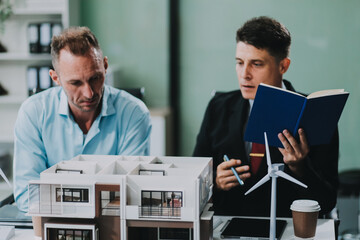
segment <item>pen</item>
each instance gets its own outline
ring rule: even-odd
[[[244,183],[240,178],[238,174],[234,168],[232,166],[231,168],[232,172],[233,172],[237,179],[240,184],[240,185],[244,185]],[[230,161],[227,155],[224,155],[224,161]]]

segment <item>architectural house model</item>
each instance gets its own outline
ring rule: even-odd
[[[193,240],[212,239],[212,220],[213,212],[209,211],[208,201],[212,194],[212,158],[174,157],[168,157],[89,155],[80,155],[70,160],[61,162],[42,172],[39,180],[29,182],[29,216],[41,216],[43,235],[43,239],[86,240],[107,239],[185,239]]]

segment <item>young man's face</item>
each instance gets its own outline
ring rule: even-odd
[[[281,87],[282,83],[282,76],[287,70],[290,64],[290,59],[286,58],[277,63],[274,57],[270,55],[268,51],[264,49],[259,49],[249,44],[242,42],[238,42],[236,46],[236,71],[239,83],[240,89],[242,94],[245,99],[254,99],[256,94],[257,88],[260,83],[264,83],[275,86]]]
[[[101,54],[93,47],[86,56],[79,56],[73,55],[68,49],[62,49],[60,52],[58,61],[56,67],[56,71],[49,71],[52,78],[57,84],[62,86],[68,98],[70,108],[74,114],[84,112],[91,112],[96,111],[100,103],[102,97],[106,70],[108,66],[107,58],[102,59]]]

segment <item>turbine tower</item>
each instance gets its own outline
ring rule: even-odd
[[[283,171],[284,167],[283,163],[272,164],[270,156],[269,146],[268,144],[267,135],[265,131],[264,133],[266,152],[266,157],[268,168],[268,173],[264,177],[245,193],[245,196],[269,180],[272,179],[271,195],[271,199],[270,222],[270,228],[269,239],[271,240],[275,240],[276,234],[276,205],[277,177],[281,177],[285,179],[295,183],[305,188],[307,188],[307,186],[284,172]]]

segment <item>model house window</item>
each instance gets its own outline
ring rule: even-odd
[[[101,203],[102,215],[113,216],[120,216],[120,192],[118,191],[101,191]]]
[[[61,198],[62,200],[62,202],[89,202],[89,189],[85,189],[65,188],[56,188],[56,202],[61,202]]]
[[[159,240],[182,240],[190,240],[194,237],[192,236],[193,234],[192,229],[186,228],[158,228],[159,234]]]
[[[139,175],[154,175],[161,176],[165,176],[165,171],[163,170],[150,170],[140,169],[139,171]]]
[[[57,236],[56,240],[92,240],[92,237],[91,230],[82,230],[64,229],[57,229]]]
[[[57,169],[56,168],[55,173],[60,174],[81,174],[84,172],[81,170],[65,169]]]
[[[180,216],[181,211],[179,210],[182,206],[183,200],[183,193],[179,191],[141,191],[142,206],[142,216]]]

